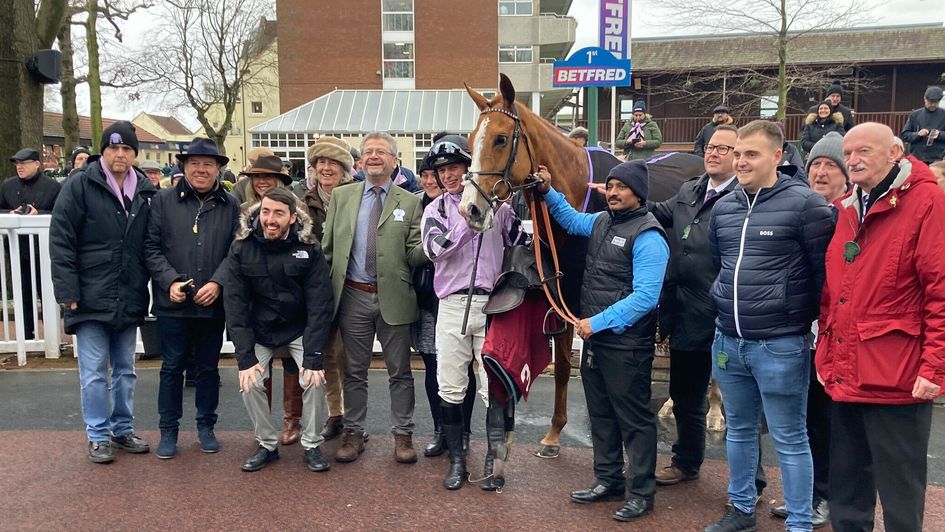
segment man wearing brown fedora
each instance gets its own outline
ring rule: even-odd
[[[157,451],[157,457],[167,459],[176,456],[179,423],[182,413],[183,372],[189,356],[193,356],[196,370],[196,418],[201,451],[209,453],[217,452],[220,447],[213,432],[219,398],[219,378],[218,365],[224,327],[224,315],[221,294],[225,276],[224,263],[238,222],[239,206],[235,199],[227,193],[218,180],[220,169],[229,159],[220,154],[214,141],[206,138],[194,138],[186,153],[177,155],[185,176],[174,187],[158,191],[151,204],[151,214],[145,246],[145,258],[152,277],[153,312],[158,318],[163,362],[160,376],[159,407],[161,439]]]

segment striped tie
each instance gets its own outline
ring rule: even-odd
[[[376,278],[377,273],[376,260],[376,245],[377,227],[383,206],[381,196],[383,189],[378,186],[374,186],[371,190],[375,196],[374,203],[369,216],[366,250],[365,265],[365,271],[368,276]]]

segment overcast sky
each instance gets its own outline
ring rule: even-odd
[[[891,25],[935,22],[940,23],[945,19],[945,0],[887,0],[874,10],[875,25]],[[129,102],[126,93],[105,88],[103,92],[104,116],[108,118],[131,119],[141,110],[159,114],[172,114],[157,102],[149,101]],[[660,25],[659,0],[632,0],[632,37],[656,37],[668,34],[668,30]],[[597,11],[600,0],[573,0],[570,14],[578,20],[577,39],[574,50],[597,44]],[[134,14],[127,24],[125,33],[129,45],[136,47],[147,34],[147,28],[155,22],[149,18],[154,14]],[[78,88],[79,113],[88,115],[88,92],[86,84]],[[178,114],[181,120],[194,129],[198,126],[194,114]],[[705,29],[693,28],[683,34],[705,34]],[[292,46],[287,43],[280,43],[281,46]],[[847,0],[834,0],[841,4]]]

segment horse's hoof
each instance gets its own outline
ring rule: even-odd
[[[535,456],[544,459],[549,459],[558,458],[560,453],[560,446],[556,445],[542,445],[540,449],[534,453]]]
[[[710,412],[706,418],[706,427],[708,431],[717,432],[721,432],[725,431],[726,427],[724,416]]]
[[[673,403],[672,399],[667,399],[663,405],[660,409],[658,413],[658,417],[663,418],[674,418],[673,409]]]

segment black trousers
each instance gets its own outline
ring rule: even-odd
[[[829,500],[829,466],[830,434],[832,401],[817,379],[816,372],[813,361],[815,351],[811,349],[811,376],[808,396],[807,415],[807,428],[814,469],[813,500]]]
[[[690,475],[698,473],[704,460],[705,446],[706,417],[708,410],[707,391],[711,374],[712,357],[709,351],[687,351],[670,349],[670,374],[669,393],[673,403],[673,412],[676,422],[677,438],[672,447],[673,456],[672,462],[675,467]]]
[[[834,532],[873,531],[876,496],[878,491],[883,508],[883,518],[886,532],[912,532],[922,530],[927,480],[927,457],[932,411],[932,402],[910,405],[887,405],[835,402],[832,409],[830,451],[830,474],[833,479],[844,479],[831,484],[829,494],[831,521]]]
[[[594,470],[599,483],[612,487],[627,486],[632,496],[652,498],[655,492],[655,477],[657,437],[656,417],[650,407],[651,389],[651,371],[655,348],[627,350],[597,347],[591,338],[581,368],[581,372],[590,421],[594,455]],[[627,452],[629,463],[625,485],[623,472],[623,447]]]

